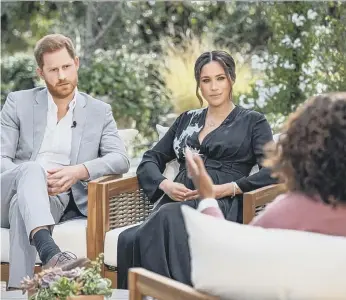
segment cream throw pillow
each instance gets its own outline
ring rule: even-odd
[[[178,173],[179,171],[179,164],[177,161],[177,159],[174,159],[174,160],[166,164],[166,168],[163,174],[166,178],[173,181]],[[167,132],[169,128],[170,127],[165,127],[158,124],[157,123],[156,128],[159,136],[159,140],[163,139],[162,138]]]
[[[118,129],[118,133],[120,137],[124,143],[128,153],[131,157],[131,150],[133,150],[132,145],[135,140],[135,139],[138,134],[138,130],[134,129]],[[123,174],[123,178],[134,176],[136,175],[136,170],[138,166],[138,164],[136,160],[130,159],[130,167],[129,171],[125,174]]]
[[[346,238],[299,231],[274,229],[265,229],[253,226],[239,224],[203,214],[187,206],[182,206],[182,211],[189,238],[189,246],[191,255],[192,281],[197,290],[226,299],[249,300],[327,300],[346,299]]]
[[[118,133],[120,137],[124,143],[127,149],[128,148],[132,145],[133,141],[134,143],[135,138],[138,134],[138,130],[134,129],[118,129]]]

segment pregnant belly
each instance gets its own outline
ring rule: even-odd
[[[219,184],[223,184],[238,180],[244,176],[243,174],[239,172],[234,170],[230,170],[227,172],[213,169],[207,168],[207,171],[212,180],[214,184],[218,185]],[[188,178],[186,169],[184,169],[179,172],[174,181],[177,182],[184,184],[187,188],[194,189],[194,186],[190,178]]]

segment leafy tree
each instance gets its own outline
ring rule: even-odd
[[[22,1],[15,2],[13,1],[2,1],[1,6],[1,49],[3,54],[12,54],[18,51],[23,52],[33,48],[36,41],[51,30],[56,30],[56,25],[59,21],[58,15],[57,6],[54,2]]]
[[[345,77],[340,77],[344,74],[346,61],[345,50],[345,42],[339,37],[345,34],[345,24],[341,17],[345,11],[344,4],[317,2],[286,2],[284,3],[268,3],[265,10],[266,18],[273,33],[266,50],[252,57],[253,68],[265,76],[253,85],[252,93],[241,96],[239,100],[242,105],[254,108],[267,114],[273,124],[280,124],[285,117],[294,110],[311,95],[334,89],[341,90],[345,85]],[[329,9],[331,5],[336,9],[335,15],[331,17]],[[331,45],[336,46],[331,49]]]
[[[80,81],[82,89],[111,103],[120,126],[135,126],[148,137],[152,136],[155,123],[172,108],[168,100],[172,95],[167,92],[161,76],[165,76],[162,65],[167,57],[163,40],[168,38],[174,47],[186,53],[185,39],[198,39],[211,38],[212,47],[228,49],[246,66],[247,57],[252,57],[255,74],[252,79],[262,78],[249,86],[251,91],[238,99],[241,104],[264,112],[274,124],[282,120],[310,95],[325,91],[346,89],[346,20],[346,2],[278,2],[158,1],[129,1],[107,2],[83,1],[57,2],[43,1],[25,1],[19,2],[3,1],[1,6],[2,60],[2,101],[10,90],[29,88],[38,84],[34,73],[35,65],[32,59],[16,52],[30,52],[37,40],[47,33],[60,32],[69,36],[73,39],[82,62]],[[182,94],[178,84],[178,93],[171,94]]]
[[[326,91],[346,91],[346,2],[329,2],[325,9],[320,12],[321,14],[322,25],[316,26],[314,33],[316,40],[316,44],[313,50],[318,66],[318,74],[317,79],[322,84],[321,88]]]
[[[79,54],[87,61],[92,53],[98,48],[108,50],[125,47],[130,51],[145,53],[149,51],[161,52],[160,41],[162,37],[171,37],[177,45],[181,44],[184,37],[189,35],[200,36],[210,33],[214,34],[217,43],[236,49],[246,43],[249,49],[265,45],[270,33],[261,12],[261,5],[254,3],[206,1],[133,1],[99,2],[91,1],[55,2],[43,2],[33,1],[15,2],[5,1],[2,5],[2,50],[12,53],[18,50],[23,51],[29,49],[39,38],[48,33],[59,32],[66,34],[76,41],[79,49]]]
[[[109,51],[99,50],[94,54],[90,64],[81,68],[79,85],[81,90],[95,96],[112,105],[114,115],[120,128],[125,128],[133,127],[138,129],[141,135],[149,138],[153,136],[155,129],[155,125],[160,122],[160,117],[166,114],[172,109],[169,100],[169,95],[166,90],[163,80],[159,72],[160,65],[156,64],[156,53],[141,54],[129,53],[125,50],[120,49],[116,51]]]
[[[36,76],[36,63],[31,55],[23,54],[23,53],[19,53],[14,56],[5,56],[1,61],[1,105],[5,102],[7,96],[10,92],[22,89],[29,89],[35,87],[38,83],[38,79]]]
[[[232,51],[242,51],[246,53],[251,53],[256,50],[261,50],[266,49],[267,43],[269,39],[272,35],[272,31],[266,19],[265,10],[268,5],[268,2],[254,2],[232,1],[226,3],[222,10],[214,20],[214,25],[211,29],[215,36],[215,42],[225,47],[232,49]]]

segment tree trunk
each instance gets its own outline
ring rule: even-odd
[[[93,5],[94,5],[92,1],[89,1],[85,4],[87,5],[86,16],[86,27],[85,35],[84,48],[83,63],[87,66],[92,56],[93,51],[93,47],[86,45],[90,45],[90,43],[93,39]]]

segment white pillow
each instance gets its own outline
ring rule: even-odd
[[[258,164],[257,164],[253,166],[249,174],[249,176],[250,176],[258,172],[259,172],[259,168]]]
[[[177,159],[174,159],[174,160],[166,164],[166,168],[163,174],[167,179],[174,180],[179,171],[179,164],[177,161]],[[158,124],[157,123],[156,128],[159,136],[159,140],[163,139],[162,138],[166,133],[168,131],[169,127],[165,127]]]
[[[274,134],[273,137],[274,142],[278,142],[281,135],[279,132],[278,134]]]
[[[257,163],[256,165],[254,165],[250,172],[249,176],[250,174],[250,176],[258,172],[259,171],[259,167]],[[280,136],[280,134],[274,134],[273,137],[274,142],[277,142]]]
[[[120,137],[124,143],[128,153],[129,157],[131,157],[131,156],[133,149],[132,145],[135,139],[138,134],[138,130],[134,129],[118,129],[118,133]],[[130,167],[129,171],[125,174],[123,174],[123,177],[128,177],[137,175],[136,174],[136,170],[138,166],[138,160],[131,158],[133,159],[130,158]]]
[[[247,225],[243,225],[206,215],[186,206],[182,206],[182,211],[189,238],[189,246],[191,255],[192,281],[196,289],[224,299],[251,300],[271,300],[275,299],[294,300],[319,300],[346,299],[346,238],[299,231],[274,229],[268,229]]]
[[[134,129],[118,129],[118,133],[120,137],[124,143],[126,147],[127,148],[131,147],[133,142],[134,142],[135,138],[138,134],[138,130]]]

